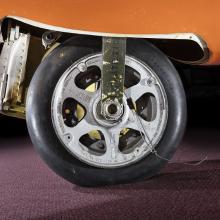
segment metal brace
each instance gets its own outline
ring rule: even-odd
[[[26,66],[27,57],[30,39],[30,35],[26,34],[20,33],[19,26],[10,29],[10,34],[8,38],[4,43],[1,53],[0,60],[0,110],[3,114],[7,113],[7,114],[12,116],[24,118],[24,114],[25,112],[22,100],[23,89],[22,84],[25,76]]]
[[[102,45],[103,63],[102,74],[101,93],[101,114],[108,120],[118,120],[122,116],[123,112],[123,98],[124,88],[125,66],[126,44],[126,38],[103,37]]]

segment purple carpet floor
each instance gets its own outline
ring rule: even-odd
[[[115,186],[98,188],[82,188],[71,184],[62,179],[52,172],[41,160],[33,148],[28,138],[10,138],[0,139],[0,220],[21,220],[25,219],[40,220],[48,219],[55,220],[69,219],[86,220],[101,220],[114,219],[118,220],[141,219],[152,219],[156,220],[165,219],[184,219],[188,220],[193,219],[216,220],[220,219],[220,134],[219,130],[197,130],[188,131],[174,158],[174,161],[185,161],[192,162],[197,161],[207,155],[208,157],[207,161],[198,166],[189,166],[182,164],[168,164],[163,170],[161,174],[150,180],[133,184]]]

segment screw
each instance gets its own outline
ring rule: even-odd
[[[147,80],[147,85],[149,86],[153,86],[151,85],[155,84],[155,79],[152,77]]]
[[[66,134],[65,137],[66,141],[70,142],[72,140],[72,136],[70,134]]]
[[[85,72],[87,69],[87,65],[86,67],[85,63],[80,63],[78,66],[79,71],[81,72]]]

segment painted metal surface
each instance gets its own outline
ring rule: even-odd
[[[161,0],[156,1],[142,0],[135,1],[119,0],[106,1],[100,0],[66,0],[53,2],[40,0],[36,1],[19,0],[1,1],[0,13],[0,17],[9,16],[17,16],[52,25],[71,29],[75,29],[89,31],[114,33],[131,34],[158,34],[181,33],[194,33],[200,35],[206,41],[211,52],[210,64],[220,64],[220,32],[218,23],[220,16],[219,11],[220,5],[220,1],[214,0],[208,3],[204,0],[183,1],[169,0],[165,1]]]

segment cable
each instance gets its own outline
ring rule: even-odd
[[[132,112],[133,116],[137,118],[137,120],[142,128],[143,131],[145,135],[145,137],[143,135],[141,131],[140,133],[143,140],[147,145],[148,148],[150,149],[151,153],[156,154],[154,155],[160,159],[164,160],[171,164],[182,164],[192,166],[197,166],[201,164],[207,160],[208,158],[207,156],[203,156],[205,157],[199,161],[195,163],[181,162],[176,161],[176,162],[169,159],[161,156],[162,155],[159,155],[155,148],[153,148],[152,140],[150,140],[149,136],[147,134],[146,130],[139,117],[136,111],[134,106],[133,101],[130,97],[129,99],[126,94],[125,95],[129,104],[128,105]],[[145,138],[146,136],[148,140],[148,143],[146,139]]]

